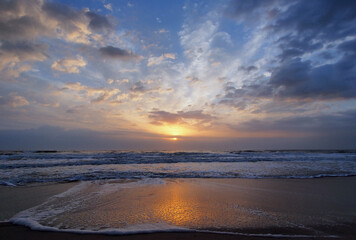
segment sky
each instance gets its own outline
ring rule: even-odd
[[[0,0],[0,150],[56,149],[61,150],[212,150],[273,149],[356,149],[356,1],[350,0],[219,0],[189,1],[167,0],[94,0],[62,1],[40,0]]]

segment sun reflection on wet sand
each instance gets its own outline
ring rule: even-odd
[[[171,224],[175,225],[182,226],[201,220],[202,216],[201,212],[199,210],[199,201],[193,195],[188,187],[183,185],[175,184],[169,184],[169,187],[164,190],[161,194],[159,201],[153,206],[153,210],[154,218],[163,220]]]
[[[354,202],[355,196],[344,191],[345,196],[339,195],[336,202],[334,194],[332,198],[325,198],[332,191],[338,192],[339,186],[333,182],[323,189],[324,180],[319,184],[317,180],[307,181],[309,185],[305,185],[304,181],[274,179],[261,181],[250,179],[166,179],[162,182],[155,179],[150,179],[148,184],[137,184],[141,181],[119,182],[95,182],[63,198],[53,199],[41,207],[45,213],[49,209],[68,209],[54,217],[43,219],[42,224],[53,226],[61,226],[65,228],[91,228],[95,229],[106,228],[124,228],[144,224],[167,224],[180,227],[195,229],[205,229],[216,230],[267,227],[274,226],[287,227],[294,224],[313,224],[321,221],[325,218],[325,214],[329,214],[327,218],[332,218],[327,210],[332,204],[346,220],[351,217],[349,209],[354,209]],[[343,205],[334,204],[343,199]],[[322,194],[314,194],[317,188]],[[334,217],[339,217],[336,213]]]

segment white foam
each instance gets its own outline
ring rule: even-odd
[[[145,178],[135,181],[133,181],[125,183],[118,183],[114,181],[115,184],[113,184],[119,188],[133,188],[142,186],[147,185],[159,185],[166,184],[166,182],[164,179],[160,178]],[[107,184],[111,184],[111,181],[108,181]]]
[[[193,232],[206,233],[223,234],[243,236],[258,237],[285,238],[341,238],[340,236],[334,235],[293,235],[287,234],[255,233],[227,232],[225,231],[198,230],[195,230],[171,225],[164,223],[140,224],[135,225],[131,225],[125,228],[109,228],[97,231],[88,229],[89,230],[71,229],[61,229],[54,227],[44,226],[36,221],[30,219],[22,218],[14,219],[10,221],[11,223],[28,227],[33,230],[44,231],[59,232],[63,232],[83,234],[93,234],[116,235],[120,235],[137,234],[148,233],[171,232]]]
[[[79,193],[83,190],[90,186],[90,182],[81,182],[80,184],[76,185],[64,192],[51,197],[41,204],[28,209],[22,211],[18,213],[10,219],[10,222],[27,226],[29,225],[21,224],[22,222],[28,224],[35,227],[39,227],[41,226],[47,228],[47,227],[40,225],[39,221],[46,219],[49,217],[58,216],[58,215],[76,208],[81,205],[83,198],[79,196],[77,199],[73,200],[68,204],[62,203],[61,198],[65,199],[75,194]]]
[[[10,219],[10,222],[17,224],[24,225],[36,230],[40,230],[53,231],[60,228],[59,225],[52,227],[42,225],[42,222],[46,224],[62,214],[67,213],[80,208],[96,199],[100,195],[110,194],[121,188],[128,188],[141,187],[149,184],[153,186],[167,183],[162,179],[148,179],[137,180],[132,182],[120,183],[116,181],[92,181],[82,182],[76,185],[64,192],[53,196],[41,204],[18,213]],[[158,225],[145,224],[143,225],[136,225],[123,229],[109,230],[114,232],[118,231],[118,234],[126,234],[131,232],[135,233],[138,231],[142,232],[159,231],[168,231],[179,230],[180,228],[160,224]],[[71,232],[79,230],[74,229],[70,229]],[[95,230],[89,230],[91,231],[98,232]]]
[[[15,187],[16,185],[10,182],[6,181],[0,181],[0,185],[9,186]]]
[[[60,232],[64,232],[84,234],[95,234],[116,235],[139,234],[143,233],[166,232],[192,232],[192,230],[186,228],[175,226],[170,225],[165,223],[139,224],[135,225],[131,225],[126,228],[109,228],[95,231],[90,229],[86,230],[74,229],[60,229],[55,227],[45,226],[42,225],[36,221],[28,218],[14,218],[10,220],[11,223],[28,227],[33,230],[43,231]]]
[[[66,191],[56,195],[52,196],[52,198],[61,198],[69,196],[82,190],[85,188],[86,188],[91,185],[91,182],[87,181],[88,182],[81,182],[78,184],[72,187]]]

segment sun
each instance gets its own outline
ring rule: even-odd
[[[169,140],[173,141],[177,141],[179,139],[176,137],[171,137],[173,138],[169,138]]]

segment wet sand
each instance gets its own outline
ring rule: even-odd
[[[282,234],[284,239],[289,239],[289,235],[298,236],[298,239],[332,239],[331,235],[353,240],[356,235],[356,177],[344,177],[342,178],[295,179],[165,179],[166,183],[157,185],[146,185],[139,187],[119,189],[100,196],[97,203],[106,203],[101,205],[94,204],[95,212],[83,201],[83,209],[61,216],[63,221],[67,221],[66,216],[76,219],[83,219],[88,220],[91,216],[93,224],[104,215],[106,223],[111,228],[110,222],[119,221],[122,217],[127,222],[131,223],[144,216],[164,221],[172,225],[212,231],[225,231],[238,233],[238,235],[229,235],[209,233],[193,232],[136,234],[123,236],[110,236],[95,234],[77,234],[73,233],[32,231],[25,227],[4,223],[0,226],[0,239],[115,239],[253,239],[266,239],[270,234],[274,234],[273,239],[280,238]],[[45,201],[46,197],[66,190],[76,183],[69,184],[59,184],[31,187],[0,187],[0,206],[10,212],[26,209],[24,203],[36,205],[41,201]],[[109,184],[94,184],[90,187],[95,193]],[[260,233],[264,236],[250,236]],[[19,200],[15,196],[23,196]],[[108,185],[115,185],[115,181]]]
[[[5,221],[9,219],[14,215],[19,212],[29,208],[33,207],[42,203],[46,200],[52,196],[64,192],[79,183],[71,182],[73,183],[64,183],[60,184],[56,183],[48,184],[35,184],[24,186],[10,187],[12,186],[0,186],[0,221]]]

